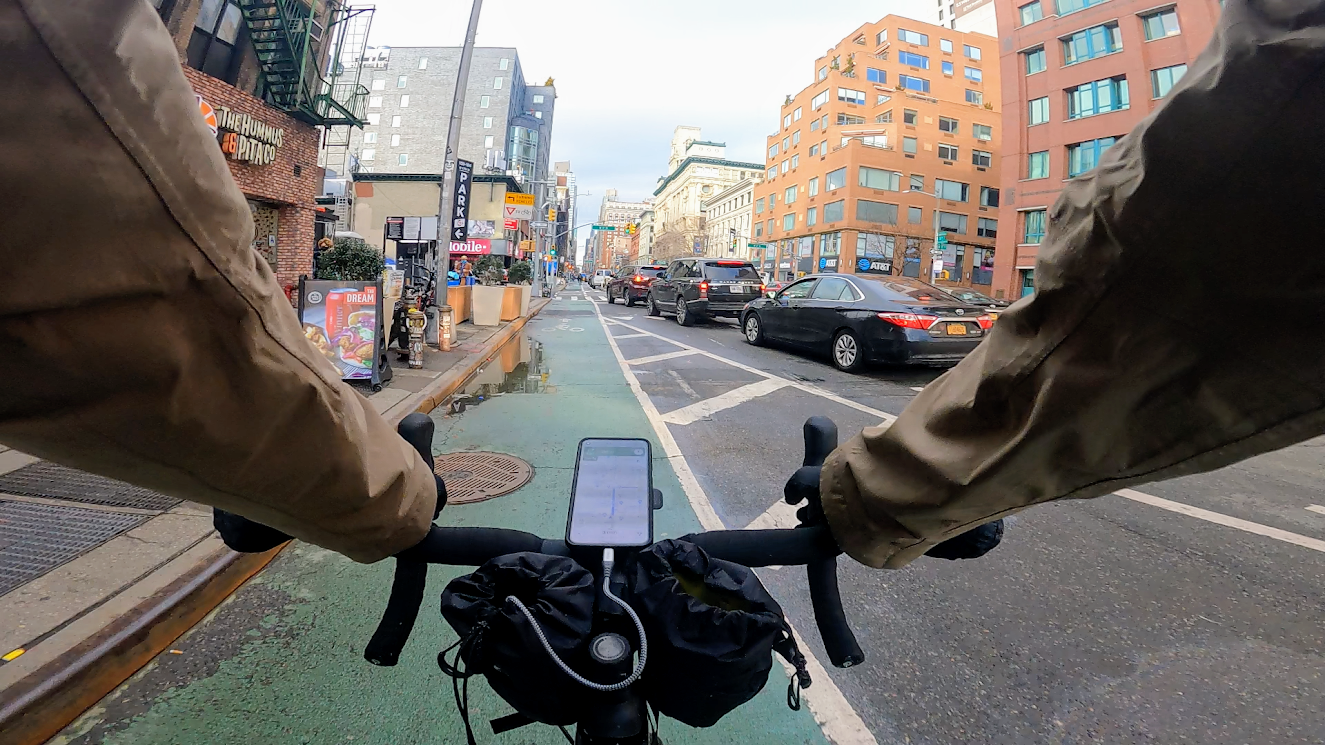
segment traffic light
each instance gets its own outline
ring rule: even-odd
[[[556,256],[557,252],[558,251],[554,248],[550,250],[550,255],[554,257]]]
[[[548,210],[548,215],[547,220],[550,222],[555,222],[557,219],[557,212],[556,208],[550,207]]]

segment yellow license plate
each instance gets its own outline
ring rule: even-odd
[[[967,328],[965,324],[961,323],[950,323],[946,325],[946,335],[967,335]]]

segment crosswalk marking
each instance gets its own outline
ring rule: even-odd
[[[791,382],[784,379],[770,378],[745,385],[718,395],[661,415],[662,421],[672,424],[681,425],[691,424],[719,411],[729,409],[756,398],[789,386]]]
[[[695,354],[695,350],[681,350],[677,351],[653,355],[645,357],[628,360],[624,361],[629,365],[639,365],[662,361]],[[618,339],[623,337],[612,337]]]

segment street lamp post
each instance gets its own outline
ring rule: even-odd
[[[936,272],[933,271],[933,264],[943,254],[939,246],[939,238],[941,231],[939,217],[939,209],[941,199],[936,182],[935,189],[935,193],[931,194],[922,190],[909,189],[902,193],[921,193],[936,199],[933,217],[934,223],[934,234],[933,245],[931,249],[931,281],[936,280]]]

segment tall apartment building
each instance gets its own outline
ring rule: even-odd
[[[1103,152],[1158,106],[1211,36],[1221,10],[1218,0],[1179,0],[1160,5],[1147,0],[997,0],[1000,36],[1004,42],[1000,59],[1005,110],[1002,146],[1003,201],[1000,212],[1004,229],[998,238],[999,263],[993,290],[1014,299],[1034,290],[1034,264],[1047,222],[1047,213],[1067,180],[1094,167]]]
[[[446,139],[461,51],[460,47],[373,47],[362,57],[360,79],[369,89],[365,128],[350,132],[344,163],[328,152],[328,169],[396,174],[444,174]],[[475,174],[510,175],[525,189],[529,182],[547,180],[556,89],[551,85],[528,85],[515,48],[477,47],[473,50],[457,157],[475,163]]]
[[[554,163],[555,197],[556,219],[552,226],[554,242],[560,260],[573,262],[574,258],[570,252],[572,247],[576,245],[575,237],[577,194],[576,177],[568,160]]]
[[[931,8],[930,16],[927,20],[943,27],[963,32],[980,33],[992,36],[997,36],[996,8],[994,0],[935,0],[936,5]]]
[[[625,230],[626,226],[636,224],[643,213],[653,207],[650,201],[632,202],[618,200],[616,189],[608,189],[601,203],[598,219],[596,224],[615,227],[615,231],[594,231],[591,239],[591,255],[598,268],[611,268],[623,265],[636,258],[631,252],[632,244],[631,236]]]
[[[759,163],[727,160],[725,143],[701,140],[701,128],[682,125],[674,129],[667,175],[659,179],[659,184],[654,193],[655,226],[653,252],[656,259],[662,261],[705,253],[708,234],[703,205],[718,193],[744,180],[758,178],[764,167]]]
[[[993,279],[999,198],[998,143],[1000,122],[997,40],[982,34],[964,33],[892,15],[860,27],[815,62],[811,84],[782,104],[778,131],[769,137],[765,182],[755,187],[753,242],[769,245],[751,254],[781,279],[818,270],[934,277],[941,283],[987,288]],[[932,270],[936,227],[948,234],[937,276]]]

